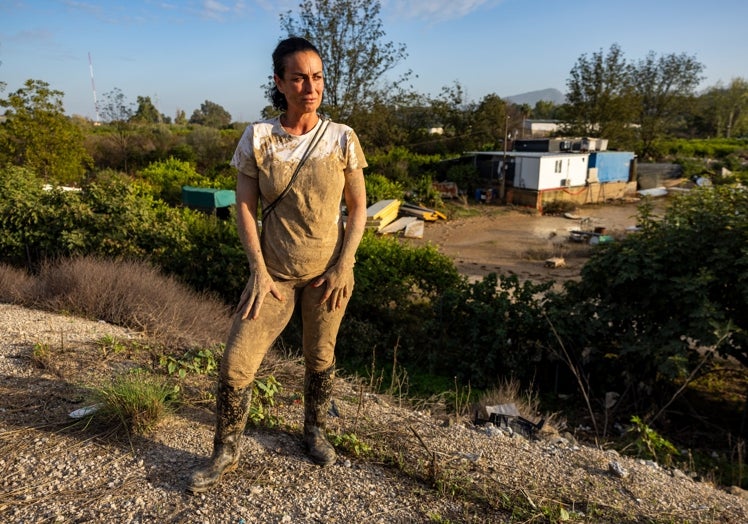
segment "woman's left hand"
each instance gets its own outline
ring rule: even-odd
[[[325,292],[320,302],[320,305],[329,301],[329,305],[330,309],[338,309],[344,306],[352,290],[350,287],[351,280],[350,275],[352,268],[347,268],[336,265],[333,266],[320,277],[312,283],[312,286],[317,288],[323,285],[327,285]]]

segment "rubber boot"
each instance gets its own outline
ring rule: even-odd
[[[239,462],[241,440],[248,418],[251,395],[251,386],[239,389],[228,386],[219,382],[216,401],[216,426],[214,438],[214,448],[209,463],[204,467],[193,472],[187,490],[193,493],[202,493],[219,483],[225,473],[235,470]]]
[[[305,417],[304,422],[304,441],[308,455],[313,462],[321,466],[326,466],[335,462],[337,457],[334,448],[326,438],[325,429],[328,406],[332,395],[334,375],[334,365],[322,372],[313,372],[307,369],[305,373],[304,394]]]

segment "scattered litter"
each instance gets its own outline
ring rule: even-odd
[[[475,424],[482,425],[489,423],[500,429],[507,429],[519,434],[527,438],[534,438],[544,425],[544,419],[541,419],[538,423],[534,423],[520,416],[518,409],[514,403],[509,403],[490,406],[483,407],[483,415],[487,415],[488,419],[481,418],[481,413],[476,411]]]
[[[641,196],[660,197],[667,196],[668,192],[667,188],[663,187],[655,187],[657,188],[646,189],[637,191],[637,194]]]
[[[404,237],[409,238],[423,238],[424,232],[424,221],[416,219],[416,220],[407,224],[404,231]]]
[[[625,478],[629,475],[625,468],[615,461],[611,461],[608,466],[608,471],[615,476],[621,478]]]
[[[92,415],[101,409],[101,404],[93,404],[95,405],[88,406],[72,411],[69,415],[70,418],[79,419]]]

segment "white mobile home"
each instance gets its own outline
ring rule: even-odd
[[[541,191],[545,190],[584,186],[587,182],[589,158],[589,154],[585,153],[521,153],[513,152],[508,154],[514,162],[513,179],[507,181],[515,188]]]

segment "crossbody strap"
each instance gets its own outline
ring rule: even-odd
[[[285,189],[267,206],[263,210],[263,219],[265,219],[275,208],[280,201],[287,195],[296,179],[298,176],[301,169],[311,154],[314,149],[321,140],[329,124],[329,120],[323,120],[323,121],[315,133],[307,147],[302,157],[296,167]]]

